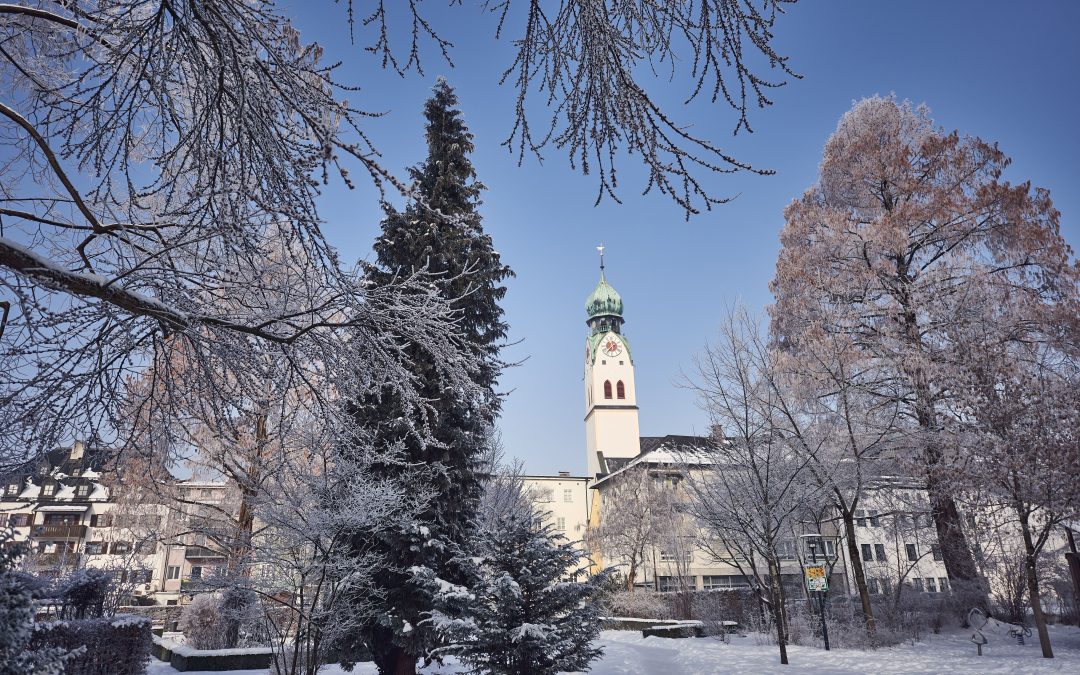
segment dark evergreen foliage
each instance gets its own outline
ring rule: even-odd
[[[419,348],[410,349],[421,395],[432,403],[420,418],[390,392],[354,404],[357,429],[374,430],[377,447],[398,449],[397,461],[380,463],[373,468],[388,479],[401,480],[420,472],[425,487],[435,495],[417,522],[406,523],[374,538],[358,534],[355,548],[387,555],[392,567],[376,579],[383,609],[351,643],[343,646],[343,653],[354,658],[368,648],[382,673],[412,673],[417,659],[427,654],[436,644],[432,631],[419,623],[432,606],[430,591],[418,582],[413,570],[430,570],[436,575],[447,574],[451,552],[465,547],[481,490],[478,467],[501,403],[495,389],[502,366],[498,353],[508,331],[499,302],[506,292],[503,281],[512,274],[483,230],[478,210],[482,189],[468,155],[474,150],[473,137],[463,121],[454,90],[441,78],[425,108],[428,158],[410,170],[417,196],[402,212],[386,204],[381,236],[375,242],[376,263],[366,266],[365,275],[370,284],[385,285],[419,270],[434,274],[433,283],[437,291],[452,299],[460,315],[462,349],[482,357],[482,366],[473,373],[474,391],[447,386],[440,377],[438,365],[430,362]]]

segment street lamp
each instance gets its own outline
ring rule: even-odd
[[[818,594],[822,626],[823,641],[825,650],[830,650],[830,646],[825,613],[825,596],[828,590],[813,591],[808,588],[808,592]],[[810,538],[807,543],[811,554],[812,561],[815,567],[817,563],[816,559],[818,544],[817,538]]]

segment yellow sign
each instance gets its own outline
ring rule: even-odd
[[[805,577],[808,591],[814,591],[825,592],[828,588],[828,584],[825,566],[810,566],[805,568]]]

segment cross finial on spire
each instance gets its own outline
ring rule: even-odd
[[[604,253],[605,247],[602,242],[600,245],[596,247],[599,253],[600,257],[600,267],[601,273],[603,276],[604,268]]]

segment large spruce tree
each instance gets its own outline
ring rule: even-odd
[[[440,78],[424,108],[428,157],[410,171],[417,195],[402,212],[386,204],[381,236],[375,242],[376,261],[365,269],[368,281],[378,286],[393,283],[397,277],[427,270],[435,290],[452,299],[459,314],[463,349],[480,364],[473,374],[475,388],[467,392],[442,380],[439,366],[421,348],[411,350],[421,394],[429,403],[420,414],[388,393],[356,404],[357,427],[376,431],[378,446],[398,448],[397,461],[378,464],[375,469],[391,480],[409,480],[419,469],[424,488],[433,495],[417,521],[402,523],[376,538],[357,536],[357,550],[381,554],[389,560],[389,569],[377,578],[381,606],[374,620],[368,622],[352,648],[368,647],[381,673],[402,675],[415,672],[416,662],[437,643],[434,633],[423,620],[432,608],[431,592],[418,580],[433,576],[457,582],[450,559],[466,548],[481,491],[478,467],[501,403],[495,389],[502,365],[498,353],[508,330],[498,303],[506,291],[503,281],[512,274],[483,230],[478,210],[483,189],[468,155],[474,150],[473,137],[464,123],[453,88]]]

